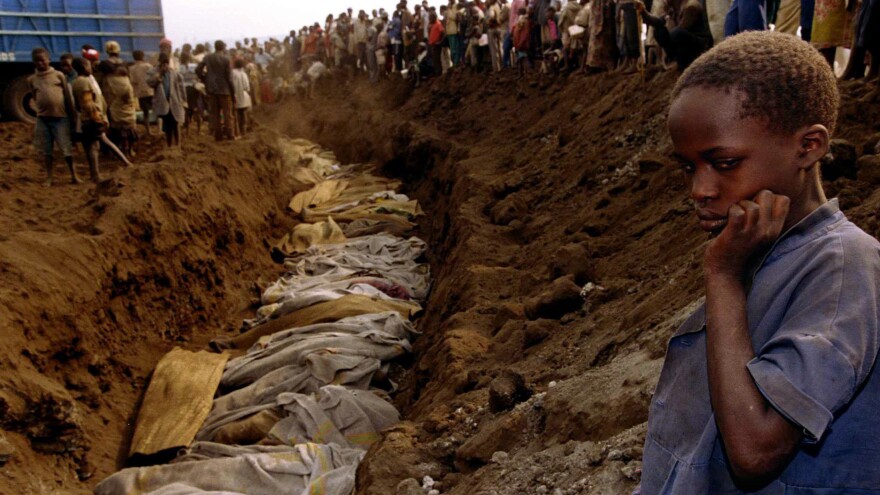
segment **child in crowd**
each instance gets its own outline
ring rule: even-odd
[[[702,258],[707,298],[670,339],[665,362],[650,408],[641,485],[642,495],[711,493],[812,494],[877,493],[880,483],[880,373],[875,365],[880,347],[880,243],[847,220],[835,199],[827,200],[821,182],[819,161],[826,155],[838,117],[839,95],[834,73],[819,52],[794,36],[767,31],[745,33],[728,39],[696,60],[682,75],[672,93],[669,128],[676,156],[686,176],[701,228],[712,235]]]
[[[517,10],[519,15],[512,34],[514,47],[516,54],[517,66],[521,78],[525,73],[526,66],[529,62],[528,58],[529,54],[532,25],[525,6]]]
[[[154,89],[153,107],[158,117],[162,118],[162,129],[166,138],[166,144],[168,148],[175,146],[180,149],[181,145],[179,128],[185,117],[185,108],[186,96],[183,79],[179,72],[171,67],[170,58],[167,53],[160,53],[157,73],[149,82]]]
[[[540,32],[542,55],[541,72],[545,74],[556,74],[558,71],[558,66],[560,61],[564,56],[561,49],[561,44],[559,31],[555,18],[555,9],[550,5],[546,10],[546,20],[541,26]]]
[[[242,136],[247,132],[248,126],[249,113],[252,106],[250,91],[250,83],[248,75],[244,72],[245,60],[239,58],[235,60],[232,76],[236,102],[236,110],[237,116],[236,120],[237,126],[237,135]]]
[[[541,27],[541,33],[542,53],[556,48],[557,42],[559,42],[560,38],[555,18],[555,9],[551,6],[546,9],[546,19],[544,23]]]
[[[72,86],[73,98],[78,116],[79,127],[77,131],[77,139],[82,144],[89,166],[92,181],[98,183],[101,179],[100,174],[99,157],[100,145],[108,124],[104,111],[105,106],[102,93],[97,90],[92,73],[91,63],[86,58],[75,58],[72,66],[78,75]]]
[[[134,62],[129,70],[132,84],[136,98],[138,99],[139,106],[143,114],[143,120],[147,135],[152,135],[150,116],[154,91],[152,87],[148,84],[148,80],[153,70],[153,66],[144,60],[145,55],[143,51],[135,50],[133,53]]]
[[[183,125],[187,135],[193,122],[196,124],[196,133],[200,134],[206,108],[206,88],[204,83],[200,81],[195,71],[199,64],[197,55],[194,55],[191,62],[185,64],[181,62],[179,72],[183,80],[187,105],[185,109],[185,115]],[[204,45],[198,45],[195,50],[198,55],[200,48],[203,50]]]
[[[616,8],[617,30],[617,43],[620,56],[618,69],[623,72],[634,72],[641,66],[642,56],[642,22],[637,5],[634,0],[617,0]]]
[[[105,95],[108,105],[110,121],[110,138],[120,149],[123,153],[129,156],[135,156],[134,146],[137,141],[136,124],[136,108],[135,104],[136,98],[130,79],[128,70],[125,65],[118,65],[113,68],[114,72],[106,75],[104,85],[106,89]]]
[[[35,48],[32,52],[32,59],[36,71],[28,80],[37,114],[37,120],[34,132],[34,146],[43,156],[47,177],[44,183],[46,187],[52,186],[54,163],[54,145],[58,145],[70,171],[73,184],[80,183],[74,168],[72,154],[71,127],[74,115],[71,96],[65,75],[50,66],[50,57],[48,51],[42,48]]]
[[[73,54],[69,53],[63,53],[59,60],[59,68],[61,72],[65,75],[67,79],[68,85],[71,85],[76,78],[77,74],[73,68],[72,63],[74,58]]]

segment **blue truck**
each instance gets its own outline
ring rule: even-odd
[[[31,121],[35,119],[26,78],[33,73],[31,50],[39,46],[48,49],[55,63],[61,55],[68,52],[80,57],[82,46],[88,44],[103,52],[104,43],[113,39],[121,45],[123,59],[132,60],[132,51],[141,50],[148,54],[157,53],[159,41],[164,37],[164,25],[161,0],[0,0],[0,90],[2,94],[2,113],[4,118]]]

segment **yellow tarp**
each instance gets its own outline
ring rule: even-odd
[[[175,348],[161,359],[154,371],[139,412],[129,455],[152,455],[169,449],[185,447],[190,444],[211,410],[213,399],[229,356],[225,353],[218,354],[205,351],[193,352]]]

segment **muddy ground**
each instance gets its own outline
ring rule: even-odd
[[[31,129],[18,124],[0,123],[0,333],[5,341],[0,350],[0,449],[12,453],[0,471],[0,493],[83,493],[121,465],[135,408],[154,364],[174,345],[200,349],[212,335],[234,333],[257,299],[260,280],[274,280],[280,269],[270,259],[268,246],[292,226],[284,209],[289,198],[274,133],[311,139],[336,153],[343,162],[373,162],[386,174],[406,179],[406,193],[419,199],[428,214],[417,234],[428,241],[435,284],[422,320],[414,357],[396,365],[396,404],[407,419],[376,444],[359,472],[359,493],[393,495],[402,480],[430,476],[442,494],[627,493],[638,481],[647,407],[671,331],[701,293],[699,257],[707,238],[696,226],[679,171],[670,165],[664,115],[673,72],[637,76],[607,75],[539,80],[457,73],[414,90],[399,82],[371,86],[362,81],[331,81],[319,88],[317,101],[290,101],[258,115],[262,128],[245,140],[217,145],[203,135],[190,138],[182,154],[162,151],[158,143],[147,144],[131,170],[108,163],[108,176],[117,179],[100,187],[61,185],[46,190],[29,145]],[[880,106],[857,101],[870,88],[847,83],[835,156],[827,173],[844,175],[825,184],[830,195],[838,195],[847,214],[869,233],[880,236],[878,173],[867,158],[856,172],[855,159],[874,150],[880,131]]]

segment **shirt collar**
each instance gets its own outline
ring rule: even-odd
[[[840,211],[838,198],[833,198],[820,206],[782,234],[765,256],[760,266],[764,265],[824,234],[845,218],[844,214]]]

